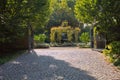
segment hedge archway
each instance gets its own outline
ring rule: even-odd
[[[62,33],[66,33],[67,35],[67,40],[68,42],[72,42],[73,36],[74,34],[75,38],[75,42],[78,42],[78,38],[80,30],[80,28],[78,27],[72,28],[71,26],[67,26],[66,24],[66,26],[52,27],[51,30],[50,39],[52,43],[59,41],[57,42],[61,43],[62,37]],[[57,34],[57,36],[55,39],[55,34]],[[62,24],[63,24],[63,23],[62,22]]]

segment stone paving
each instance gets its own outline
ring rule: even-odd
[[[31,53],[24,54],[16,59],[9,62],[5,64],[0,66],[0,80],[120,80],[120,70],[118,70],[112,65],[105,61],[104,57],[101,53],[94,51],[93,51],[90,49],[83,49],[75,47],[56,47],[58,48],[52,47],[54,48],[46,49],[36,49]]]

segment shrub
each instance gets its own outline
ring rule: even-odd
[[[40,35],[35,35],[34,38],[35,41],[40,43],[44,43],[46,38],[46,35],[44,34],[38,34]]]
[[[79,38],[81,41],[87,44],[90,40],[90,37],[88,32],[83,32]]]
[[[104,56],[108,56],[107,57],[110,62],[113,62],[117,67],[119,65],[120,67],[120,41],[115,41],[113,42],[108,45],[107,45],[105,50],[103,50],[103,53],[106,55]]]

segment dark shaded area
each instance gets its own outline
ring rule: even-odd
[[[58,60],[54,58],[55,57],[40,55],[39,57],[33,50],[32,53],[26,54],[23,55],[14,61],[7,64],[4,64],[4,68],[3,66],[1,66],[0,71],[0,78],[4,80],[16,80],[14,79],[19,80],[96,80],[95,78],[87,74],[89,73],[83,70],[78,69],[71,66],[70,65],[70,64],[62,60]]]
[[[120,32],[120,25],[116,25],[118,26],[112,26],[109,28],[108,29],[107,37],[108,39],[107,38],[108,43],[112,42],[113,41],[120,41],[120,34],[119,36]]]
[[[0,43],[0,56],[6,55],[17,51],[26,50],[28,49],[28,37],[24,37],[20,39],[16,39],[11,42],[5,43]]]

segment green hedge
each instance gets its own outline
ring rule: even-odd
[[[120,66],[120,41],[114,41],[105,47],[107,48],[103,50],[103,52],[107,58],[107,59],[111,62],[115,64],[113,65]]]
[[[53,47],[75,47],[78,46],[74,43],[50,43],[50,46]]]
[[[46,43],[39,43],[35,45],[35,48],[50,48],[50,45]]]
[[[46,39],[46,35],[44,34],[38,34],[40,35],[35,35],[34,38],[35,42],[44,43]]]

